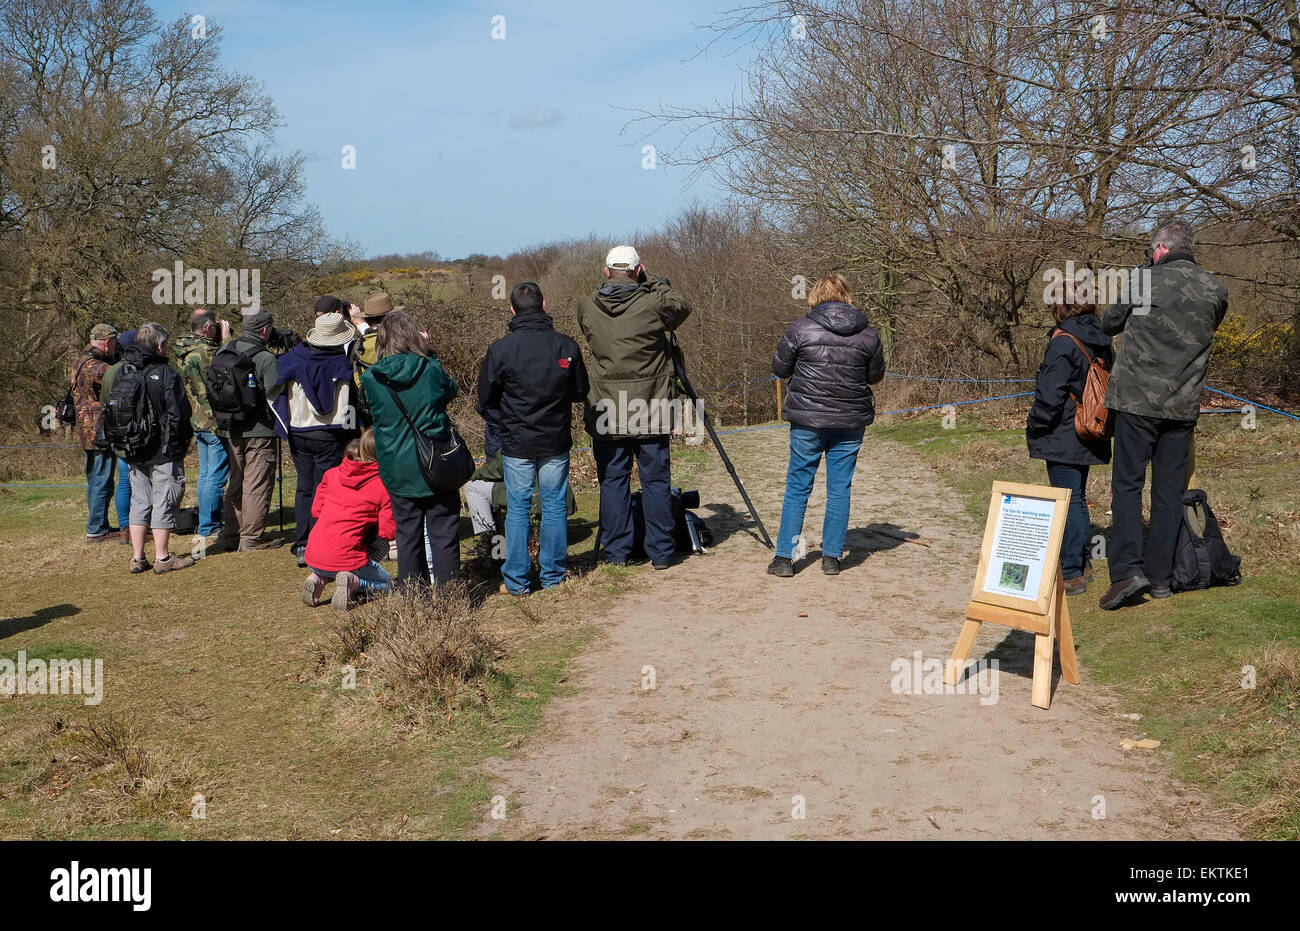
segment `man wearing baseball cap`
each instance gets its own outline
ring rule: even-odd
[[[105,542],[119,539],[119,532],[109,525],[107,513],[108,501],[112,493],[117,458],[112,450],[95,447],[94,436],[101,408],[101,389],[105,371],[118,359],[118,331],[106,322],[92,327],[87,346],[71,367],[71,388],[76,416],[75,424],[79,443],[84,452],[87,487],[88,520],[85,535],[88,542]],[[119,505],[118,520],[120,528],[126,529],[129,516]]]
[[[594,358],[589,373],[590,387],[584,420],[592,439],[600,486],[600,528],[607,562],[624,565],[632,553],[633,527],[630,487],[631,464],[635,458],[640,476],[645,527],[644,548],[655,569],[667,569],[674,550],[674,526],[671,508],[669,438],[672,429],[671,416],[663,416],[676,395],[675,373],[665,331],[676,330],[691,313],[688,301],[672,289],[667,279],[648,276],[635,248],[626,244],[609,249],[603,270],[608,283],[578,303],[577,321]]]

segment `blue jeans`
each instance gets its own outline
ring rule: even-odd
[[[1063,579],[1079,578],[1088,562],[1091,522],[1086,496],[1086,485],[1090,466],[1047,461],[1046,466],[1051,486],[1058,488],[1069,488],[1071,493],[1060,557]]]
[[[865,428],[845,429],[807,428],[792,425],[790,431],[790,452],[786,486],[776,550],[778,556],[793,557],[796,540],[802,532],[807,504],[822,456],[826,458],[827,497],[823,525],[821,549],[823,556],[842,557],[847,533],[853,475]]]
[[[199,514],[198,536],[207,536],[219,533],[222,528],[223,497],[230,470],[229,465],[229,452],[224,439],[212,432],[195,432],[199,461],[199,469],[196,488]]]
[[[118,475],[115,496],[115,508],[118,518],[119,527],[129,527],[130,506],[131,500],[129,474],[129,467],[124,459],[117,458],[117,469]]]
[[[108,533],[111,529],[107,516],[108,501],[113,488],[114,473],[117,461],[113,453],[108,451],[92,450],[85,452],[85,471],[87,490],[88,520],[85,533],[89,537],[97,537]],[[127,479],[129,512],[129,478],[124,464],[121,470],[122,477]],[[127,526],[123,519],[119,501],[118,509],[119,527]]]
[[[506,557],[502,573],[507,590],[514,594],[528,593],[531,567],[528,544],[531,507],[535,484],[540,493],[541,521],[539,553],[539,574],[541,586],[547,588],[560,584],[565,579],[568,542],[567,533],[567,498],[569,483],[569,457],[567,453],[561,456],[544,459],[525,459],[503,456],[504,476],[507,498],[507,513],[505,523]]]
[[[359,583],[358,594],[366,596],[374,595],[388,591],[393,587],[393,580],[385,568],[378,562],[372,559],[363,566],[351,572],[357,578]],[[309,566],[312,572],[327,582],[335,580],[337,573],[313,568]]]

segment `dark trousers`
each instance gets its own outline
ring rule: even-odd
[[[453,490],[419,498],[407,498],[394,494],[390,495],[396,531],[398,574],[398,587],[429,586],[430,581],[440,589],[448,583],[460,579],[459,529],[460,495]]]
[[[637,462],[642,490],[642,508],[645,524],[644,548],[653,564],[668,564],[674,552],[674,526],[671,503],[669,438],[665,436],[631,440],[593,442],[593,450],[600,487],[600,522],[602,546],[609,561],[624,562],[632,553],[634,530],[631,502],[630,479],[633,458]]]
[[[1196,421],[1166,420],[1121,412],[1117,412],[1112,466],[1113,514],[1108,556],[1112,583],[1143,574],[1152,585],[1168,585],[1172,575],[1176,538],[1181,519],[1181,502],[1186,483],[1188,455]],[[1142,540],[1142,493],[1148,464],[1151,468],[1151,513],[1144,547]]]
[[[297,488],[295,498],[295,514],[297,530],[293,546],[297,552],[306,546],[309,533],[315,521],[311,511],[316,490],[325,472],[341,464],[348,442],[352,438],[348,435],[323,437],[311,437],[295,436],[290,444],[292,457],[297,475]]]
[[[1090,466],[1048,461],[1046,465],[1051,487],[1071,489],[1071,493],[1060,557],[1062,579],[1079,578],[1090,561],[1089,556],[1091,523],[1086,494],[1086,487]]]

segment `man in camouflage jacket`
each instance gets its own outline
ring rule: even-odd
[[[1206,379],[1213,336],[1227,312],[1228,290],[1214,275],[1198,267],[1193,257],[1194,234],[1188,224],[1176,218],[1159,226],[1152,235],[1151,265],[1137,270],[1129,295],[1105,309],[1100,322],[1108,335],[1123,334],[1106,395],[1107,406],[1115,412],[1115,437],[1112,469],[1113,515],[1108,555],[1112,587],[1101,599],[1102,608],[1115,609],[1149,589],[1153,598],[1168,598],[1190,449]],[[1148,464],[1151,468],[1151,512],[1145,547],[1142,540],[1142,491]]]
[[[196,490],[199,509],[198,536],[213,537],[222,530],[223,498],[230,471],[228,439],[219,428],[208,400],[204,376],[221,341],[230,337],[229,324],[223,321],[219,324],[211,311],[199,307],[190,316],[190,334],[178,337],[171,345],[171,364],[180,377],[191,406],[191,421],[199,456],[199,470]]]
[[[118,359],[118,331],[110,324],[100,323],[92,328],[88,345],[72,364],[69,372],[76,417],[76,430],[79,444],[84,452],[87,489],[88,519],[86,535],[87,542],[105,542],[119,539],[118,532],[109,525],[107,514],[108,501],[113,491],[117,459],[112,450],[101,450],[95,446],[94,439],[101,408],[101,390],[104,373]],[[119,512],[119,522],[125,527],[124,519],[127,515]]]

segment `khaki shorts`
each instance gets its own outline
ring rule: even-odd
[[[129,521],[131,525],[151,527],[155,529],[174,529],[176,514],[184,495],[186,477],[182,460],[151,466],[141,466],[131,465],[129,471],[131,498]]]

